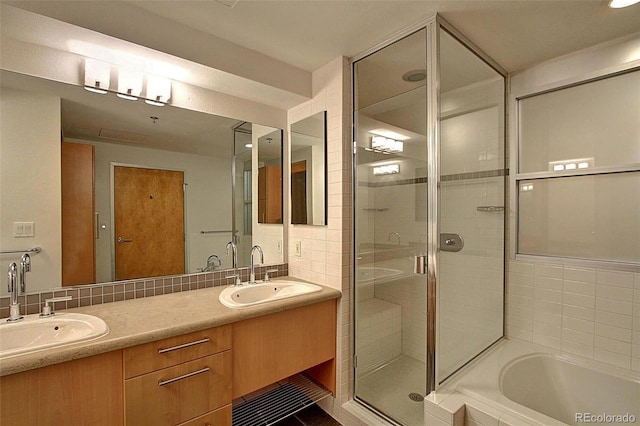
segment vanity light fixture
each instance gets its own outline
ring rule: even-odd
[[[398,132],[389,129],[383,128],[377,128],[379,129],[370,130],[369,133],[375,135],[384,137],[397,140],[398,141],[405,141],[409,139],[410,139],[410,137]]]
[[[611,0],[609,3],[609,7],[614,8],[622,8],[630,6],[640,2],[640,0]]]
[[[403,142],[393,139],[375,135],[371,137],[371,150],[384,153],[396,153],[403,152]]]
[[[388,165],[383,165],[377,166],[373,168],[373,174],[376,176],[384,175],[397,174],[401,171],[398,170],[400,169],[399,164],[386,164]]]
[[[125,69],[119,69],[118,76],[118,91],[117,96],[127,100],[137,100],[142,90],[143,77],[142,73]]]
[[[168,79],[156,76],[148,76],[147,78],[146,103],[155,106],[163,106],[167,103],[171,96],[171,81]]]
[[[110,83],[110,64],[92,59],[85,58],[84,88],[89,91],[100,94],[105,94],[108,92]]]

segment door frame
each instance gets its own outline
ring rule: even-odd
[[[115,221],[115,167],[121,167],[136,168],[167,171],[178,172],[182,172],[185,178],[183,188],[183,213],[184,217],[183,226],[184,230],[183,234],[184,244],[184,263],[186,268],[188,264],[189,254],[189,250],[187,238],[188,234],[187,206],[188,184],[186,179],[187,173],[185,169],[166,167],[157,167],[153,166],[118,162],[110,162],[110,224],[111,228],[110,233],[110,246],[111,268],[111,275],[112,281],[115,281],[116,273]]]

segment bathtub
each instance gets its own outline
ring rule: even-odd
[[[514,402],[566,424],[573,425],[583,423],[594,416],[603,416],[599,423],[633,423],[640,420],[640,382],[599,371],[566,358],[549,354],[538,353],[517,358],[503,368],[499,380],[502,395]],[[605,419],[606,414],[611,418]]]
[[[539,345],[517,340],[504,340],[467,368],[463,370],[439,391],[445,398],[439,404],[446,407],[447,395],[456,395],[448,402],[455,400],[466,407],[466,417],[478,424],[487,424],[486,415],[507,424],[518,425],[522,424],[552,426],[594,424],[640,424],[640,374],[584,358],[567,355]]]

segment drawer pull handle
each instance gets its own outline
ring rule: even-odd
[[[199,340],[183,344],[168,348],[163,349],[159,349],[157,353],[162,354],[176,350],[181,349],[200,344],[206,343],[210,341],[209,337]]]
[[[209,367],[205,367],[205,368],[180,376],[171,379],[158,381],[158,386],[162,386],[191,377],[204,373],[209,371],[211,369]]]

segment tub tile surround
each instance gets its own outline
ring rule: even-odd
[[[92,285],[52,289],[47,291],[26,294],[18,298],[22,314],[35,314],[40,312],[46,300],[55,297],[71,296],[72,300],[53,303],[53,310],[57,311],[134,299],[138,299],[187,291],[233,284],[235,278],[226,278],[233,272],[230,270],[174,276],[111,282]],[[266,270],[278,269],[276,273],[269,273],[272,278],[288,275],[288,265],[286,264],[256,266],[256,278],[260,280],[264,278]],[[10,298],[9,296],[0,298],[0,318],[8,317]],[[237,268],[243,282],[249,281],[249,268]]]
[[[506,326],[507,336],[532,342],[568,353],[592,359],[636,372],[640,371],[640,273],[635,273],[534,262],[512,261],[508,263],[508,283],[506,297]]]

